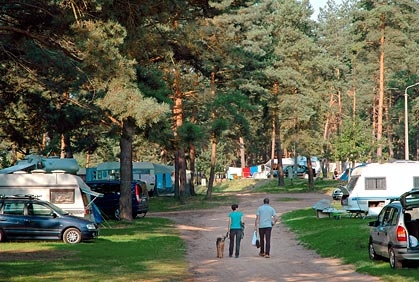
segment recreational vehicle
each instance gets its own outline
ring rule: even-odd
[[[58,170],[62,170],[66,172],[66,173],[75,174],[78,172],[79,168],[77,161],[73,158],[65,158],[49,157],[45,157],[37,155],[26,155],[23,159],[16,162],[13,166],[5,168],[0,170],[0,174],[8,174],[13,173],[17,171],[24,171],[29,172],[33,170],[43,169],[46,172],[50,172]]]
[[[348,184],[339,188],[344,192],[341,200],[343,208],[352,213],[362,213],[371,216],[377,215],[385,205],[389,203],[391,199],[397,199],[404,193],[411,190],[412,188],[419,187],[419,162],[409,161],[396,161],[394,162],[381,164],[375,163],[368,164],[364,166],[359,166],[352,171]]]
[[[174,174],[174,167],[165,165],[148,162],[133,162],[132,165],[133,180],[140,180],[146,183],[147,189],[150,196],[159,194],[160,192],[169,191],[173,191],[172,174]],[[120,162],[105,162],[99,164],[96,168],[93,177],[86,177],[87,181],[98,180],[120,180]]]
[[[37,197],[41,200],[48,201],[52,203],[73,215],[90,219],[92,215],[91,204],[95,197],[102,196],[102,194],[93,191],[85,184],[81,178],[75,175],[59,172],[52,173],[38,172],[36,170],[29,173],[20,171],[9,174],[0,174],[0,195],[10,196],[17,195],[33,195]]]

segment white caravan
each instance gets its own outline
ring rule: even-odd
[[[63,173],[62,171],[53,173],[37,172],[36,170],[29,173],[21,171],[10,174],[0,174],[0,195],[12,196],[15,195],[33,195],[38,197],[39,199],[48,201],[54,204],[73,215],[86,218],[92,220],[92,213],[91,202],[96,198],[104,195],[93,191],[85,184],[81,178],[75,175]]]
[[[381,164],[375,163],[368,164],[364,166],[359,166],[352,171],[348,184],[339,188],[343,191],[342,204],[343,208],[348,211],[354,213],[363,213],[369,216],[377,215],[381,210],[383,206],[390,202],[391,199],[399,198],[403,193],[419,187],[419,162],[411,161],[396,161],[394,162]]]

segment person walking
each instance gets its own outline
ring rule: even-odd
[[[270,251],[271,243],[270,245],[272,227],[278,220],[278,218],[275,210],[269,203],[269,198],[265,198],[263,201],[263,205],[259,206],[256,213],[255,230],[259,230],[260,247],[260,251],[259,255],[266,258],[270,258]]]
[[[235,242],[235,258],[239,258],[240,246],[241,240],[243,236],[243,233],[244,223],[242,219],[244,214],[240,211],[238,211],[238,205],[234,203],[231,207],[232,210],[229,214],[228,226],[229,240],[230,238],[229,245],[229,257],[233,257],[234,245]]]

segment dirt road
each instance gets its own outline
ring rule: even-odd
[[[228,258],[228,241],[225,247],[224,258],[220,259],[216,258],[215,239],[225,234],[227,229],[227,216],[231,209],[228,207],[205,211],[162,213],[151,213],[150,216],[160,216],[174,219],[184,239],[187,243],[187,256],[190,266],[190,270],[194,277],[193,282],[208,281],[220,282],[225,281],[306,281],[355,281],[362,282],[381,281],[377,278],[356,273],[352,265],[344,265],[337,259],[322,258],[315,253],[300,246],[294,235],[281,223],[275,226],[272,232],[271,251],[271,258],[258,257],[258,248],[251,245],[251,237],[254,227],[255,213],[258,206],[262,204],[264,196],[268,196],[272,205],[279,215],[289,211],[313,206],[317,201],[326,197],[322,194],[312,193],[264,195],[266,194],[240,194],[239,208],[244,214],[246,227],[239,258]],[[286,198],[286,201],[281,201],[281,198]]]

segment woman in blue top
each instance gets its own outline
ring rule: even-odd
[[[236,239],[235,257],[237,258],[239,257],[240,245],[241,240],[243,235],[243,230],[244,224],[242,220],[243,214],[242,212],[237,210],[238,209],[238,205],[236,204],[231,205],[232,212],[229,213],[229,218],[228,229],[230,241],[229,246],[229,257],[232,257],[233,253],[234,246],[234,242]]]

